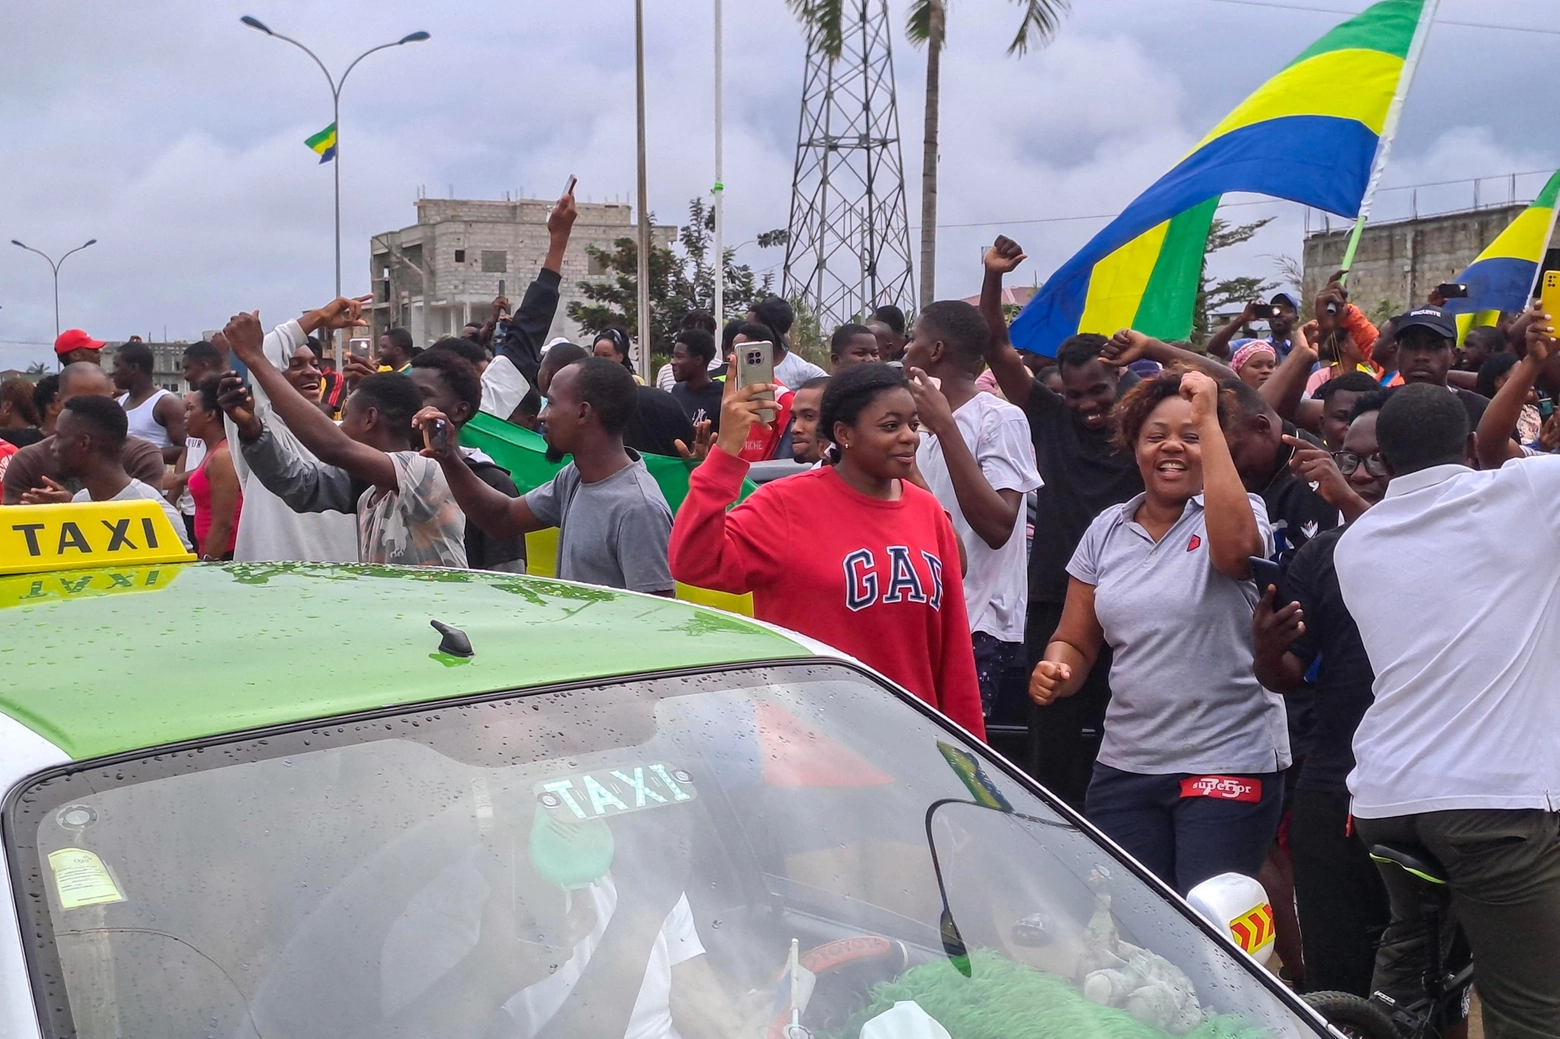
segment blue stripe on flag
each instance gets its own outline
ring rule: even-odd
[[[1379,139],[1361,122],[1325,116],[1287,116],[1244,127],[1215,139],[1186,158],[1151,186],[1047,281],[1010,328],[1011,339],[1017,348],[1053,357],[1058,344],[1078,331],[1093,265],[1144,232],[1217,195],[1239,190],[1280,197],[1347,217],[1356,215]]]
[[[1474,262],[1463,272],[1462,279],[1470,291],[1466,298],[1448,300],[1443,308],[1451,313],[1458,314],[1490,310],[1517,312],[1526,307],[1528,293],[1532,287],[1537,264],[1517,257],[1496,257]]]

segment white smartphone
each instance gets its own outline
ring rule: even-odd
[[[562,194],[564,195],[568,195],[572,193],[577,183],[577,176],[571,174],[568,179],[566,186]]]
[[[774,384],[773,343],[766,341],[740,343],[734,347],[737,358],[737,377],[739,387],[760,384]],[[774,409],[764,409],[759,413],[765,422],[774,423],[776,416]],[[760,395],[757,399],[774,400],[773,390]]]

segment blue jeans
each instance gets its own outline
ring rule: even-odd
[[[1221,773],[1216,781],[1184,773],[1157,775],[1129,773],[1096,762],[1086,799],[1085,816],[1145,867],[1184,895],[1202,881],[1229,871],[1256,878],[1274,840],[1282,812],[1284,773],[1250,774]],[[1204,795],[1222,790],[1239,798]]]

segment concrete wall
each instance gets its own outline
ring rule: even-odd
[[[484,322],[490,314],[492,299],[502,291],[516,308],[541,266],[550,242],[545,222],[555,203],[541,200],[494,201],[485,200],[422,199],[417,202],[418,224],[372,237],[370,244],[370,270],[374,293],[372,320],[374,339],[391,327],[407,327],[421,346],[448,334],[456,334],[467,321]],[[630,205],[611,203],[579,203],[579,213],[563,263],[561,301],[549,335],[580,339],[581,330],[566,314],[568,302],[585,299],[577,287],[584,279],[604,279],[601,270],[593,270],[586,247],[612,248],[616,239],[635,236]],[[657,244],[669,244],[677,236],[675,226],[656,226],[653,232]]]
[[[1454,279],[1525,207],[1523,203],[1367,226],[1361,238],[1348,283],[1351,300],[1373,317],[1404,312],[1410,303],[1422,303],[1434,285]],[[1304,297],[1308,302],[1320,291],[1329,276],[1339,269],[1351,229],[1347,225],[1339,230],[1308,235],[1304,244]]]

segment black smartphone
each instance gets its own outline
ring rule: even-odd
[[[444,420],[435,420],[430,427],[425,427],[424,433],[426,446],[440,456],[448,454],[449,444],[448,423]]]
[[[1436,288],[1436,292],[1442,299],[1467,298],[1469,290],[1465,283],[1441,283]]]
[[[1276,611],[1289,603],[1293,600],[1286,595],[1282,580],[1282,569],[1278,564],[1266,558],[1253,556],[1248,559],[1252,575],[1256,583],[1259,595],[1265,594],[1268,587],[1272,586],[1276,589],[1273,607]]]
[[[1281,316],[1281,308],[1277,305],[1269,305],[1264,308],[1263,316],[1270,320]]]

